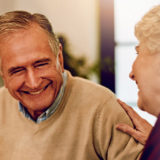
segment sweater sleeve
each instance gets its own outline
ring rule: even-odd
[[[144,146],[133,139],[132,137],[116,129],[116,124],[120,123],[124,123],[128,124],[133,127],[131,120],[125,112],[117,102],[115,97],[111,96],[107,101],[100,106],[97,114],[97,118],[95,128],[96,135],[95,136],[95,141],[97,152],[102,159],[107,160],[138,160],[141,154],[143,147]]]

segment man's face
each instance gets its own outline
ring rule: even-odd
[[[160,53],[154,54],[149,53],[149,52],[143,45],[139,45],[141,46],[136,47],[137,53],[138,54],[136,59],[134,63],[133,62],[132,70],[130,74],[130,78],[135,81],[139,90],[138,95],[138,105],[141,109],[146,111],[156,116],[159,114],[160,110],[160,84]]]
[[[63,72],[63,63],[62,50],[60,46],[59,55],[60,68],[57,67],[57,59],[49,45],[48,38],[47,34],[37,25],[33,25],[30,29],[24,31],[22,30],[12,34],[12,35],[0,44],[0,54],[2,62],[2,74],[4,81],[5,85],[8,89],[11,95],[18,100],[30,111],[35,111],[40,112],[46,109],[52,104],[55,99],[63,81],[61,72]]]

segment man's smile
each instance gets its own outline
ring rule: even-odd
[[[23,93],[33,95],[37,95],[41,93],[47,89],[48,87],[49,86],[53,83],[51,82],[47,84],[47,85],[40,89],[28,90],[19,90],[20,93]]]

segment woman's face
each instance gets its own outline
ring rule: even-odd
[[[130,78],[135,81],[139,90],[138,93],[138,101],[137,103],[140,109],[144,110],[156,116],[160,113],[160,53],[153,54],[149,52],[149,50],[142,44],[140,44],[140,45],[136,47],[137,52],[137,56],[133,64],[131,73],[130,74]]]

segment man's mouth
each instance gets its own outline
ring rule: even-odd
[[[36,91],[30,91],[29,94],[34,95],[40,94],[40,93],[44,91],[44,87],[43,89]]]
[[[44,87],[41,89],[33,91],[28,91],[22,90],[19,92],[22,92],[26,94],[35,95],[37,95],[41,93],[48,88],[48,86],[52,83],[47,84],[45,87]]]

